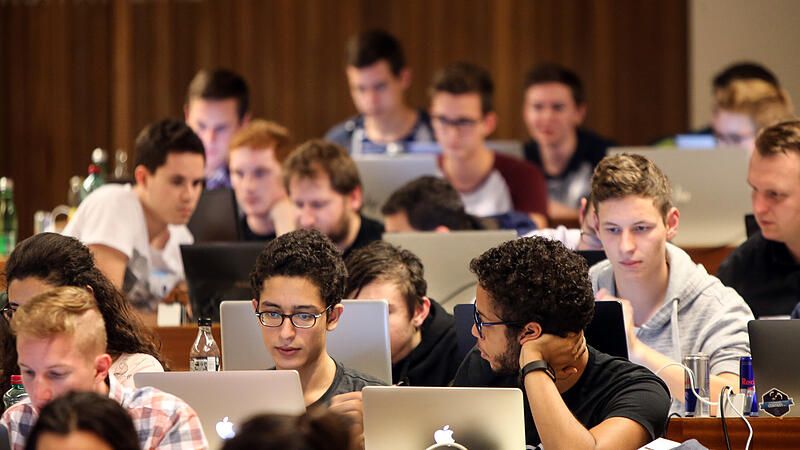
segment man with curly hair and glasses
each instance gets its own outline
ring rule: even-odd
[[[585,344],[583,332],[593,316],[594,300],[586,263],[582,257],[568,250],[559,242],[537,237],[508,241],[472,260],[470,267],[478,279],[475,306],[475,323],[471,332],[478,338],[477,346],[469,353],[456,374],[454,386],[516,387],[522,389],[525,397],[526,444],[551,449],[614,448],[638,448],[660,436],[664,430],[670,403],[667,386],[649,370],[623,359],[604,354]]]

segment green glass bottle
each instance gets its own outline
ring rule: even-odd
[[[83,201],[92,192],[106,183],[102,176],[100,167],[94,164],[89,164],[88,175],[84,180],[81,186],[80,193],[80,200]]]
[[[11,375],[11,387],[3,396],[3,402],[6,409],[22,400],[28,396],[23,384],[22,385],[22,380],[20,375]]]
[[[11,178],[3,177],[0,180],[0,255],[5,256],[9,255],[13,250],[17,242],[18,228],[18,221],[17,212],[14,201],[13,188],[13,182]]]

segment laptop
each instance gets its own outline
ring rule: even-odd
[[[388,322],[388,303],[384,300],[343,300],[343,313],[335,330],[328,332],[326,340],[327,351],[335,360],[349,367],[374,376],[388,384],[392,383],[391,368],[391,352]],[[261,328],[256,319],[251,301],[224,301],[221,306],[221,338],[223,365],[223,370],[251,370],[271,368],[275,365],[262,340]]]
[[[713,247],[736,246],[747,238],[742,216],[752,213],[751,190],[747,183],[748,161],[747,150],[735,148],[692,149],[668,147],[618,147],[609,149],[609,155],[624,153],[635,153],[646,157],[662,170],[671,182],[673,191],[672,200],[680,212],[679,230],[672,242],[680,247]]]
[[[800,417],[800,376],[800,320],[751,320],[748,324],[748,328],[757,396],[759,404],[759,415],[769,417]],[[771,402],[767,406],[765,411],[763,402]],[[791,399],[792,405],[788,404]]]
[[[607,259],[607,257],[604,250],[576,250],[575,252],[581,256],[586,260],[588,266],[591,267],[596,264],[603,260]]]
[[[596,301],[593,319],[586,328],[584,333],[587,343],[599,351],[614,356],[628,359],[627,337],[624,322],[624,317],[621,302],[614,300]],[[454,306],[454,316],[458,349],[459,353],[463,358],[476,343],[477,339],[471,333],[474,322],[474,304],[459,304]]]
[[[266,371],[185,372],[141,372],[134,375],[134,382],[138,388],[150,386],[172,394],[182,399],[192,407],[198,415],[210,448],[221,448],[225,439],[233,436],[241,424],[254,415],[264,413],[299,415],[305,413],[305,403],[298,373],[292,370]]]
[[[215,189],[213,190],[204,190],[199,199],[195,210],[187,225],[193,236],[195,242],[238,241],[241,237],[235,196],[232,189]]]
[[[436,161],[436,155],[428,154],[401,154],[396,156],[382,155],[359,155],[352,157],[358,169],[362,184],[362,203],[361,213],[370,218],[382,220],[381,208],[391,194],[396,190],[414,179],[426,175],[440,176]]]
[[[501,450],[525,448],[525,429],[522,390],[514,388],[472,388],[369,386],[362,389],[365,445],[369,450],[393,450],[399,448],[398,443],[402,443],[402,448],[413,449],[425,449],[437,443],[456,442],[469,449]]]
[[[265,246],[265,242],[227,242],[225,243],[206,243],[187,245],[181,245],[181,254],[193,313],[193,317],[210,317],[215,321],[219,321],[219,305],[223,300],[232,299],[249,299],[253,297],[249,276],[258,256]]]
[[[469,269],[470,261],[487,250],[507,241],[517,238],[515,230],[482,230],[480,231],[456,231],[447,233],[427,232],[399,233],[383,233],[383,240],[410,251],[419,257],[424,267],[428,297],[434,299],[451,314],[455,305],[461,303],[471,303],[474,298],[477,281]]]

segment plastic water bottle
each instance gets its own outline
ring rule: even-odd
[[[13,250],[17,242],[18,228],[18,221],[17,212],[14,201],[13,188],[13,182],[11,178],[3,177],[0,180],[0,256],[9,255]]]
[[[82,201],[92,192],[106,183],[101,175],[101,171],[100,167],[94,164],[90,164],[88,170],[89,174],[83,182],[81,186],[80,193],[80,200]]]
[[[214,339],[211,329],[212,322],[211,318],[199,318],[198,323],[199,327],[197,336],[190,351],[190,371],[220,371],[220,351],[218,346]]]
[[[3,396],[3,402],[6,409],[28,397],[28,395],[22,383],[21,375],[11,375],[11,387]]]

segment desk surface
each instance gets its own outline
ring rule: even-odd
[[[798,448],[800,444],[800,417],[779,419],[766,417],[758,417],[749,419],[754,432],[750,449],[781,449]],[[725,448],[725,440],[720,418],[672,418],[668,425],[666,438],[678,442],[683,442],[690,439],[696,439],[703,445],[712,449]],[[741,418],[726,420],[731,448],[744,448],[749,432]]]

